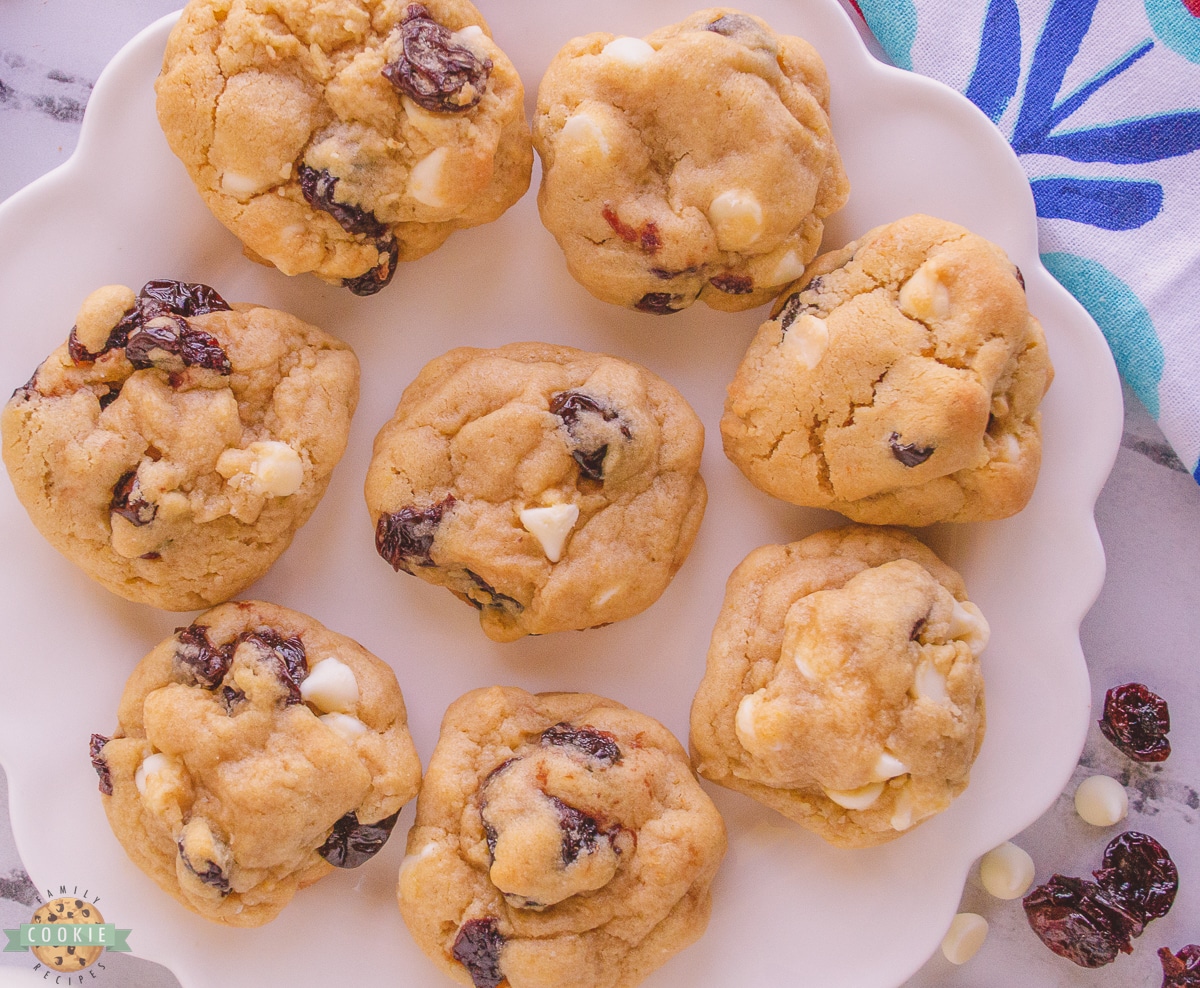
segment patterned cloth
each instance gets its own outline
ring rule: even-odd
[[[1029,176],[1039,219],[1039,242],[1043,263],[1084,305],[1105,334],[1122,375],[1158,423],[1187,469],[1200,479],[1200,152],[1200,0],[849,0],[894,64],[941,80],[969,97],[1004,133]]]

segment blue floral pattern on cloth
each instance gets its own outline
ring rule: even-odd
[[[957,88],[1003,131],[1029,176],[1038,217],[1041,258],[1053,275],[1078,298],[1103,330],[1123,377],[1158,422],[1192,475],[1200,482],[1200,332],[1195,332],[1194,293],[1200,278],[1200,0],[867,0],[849,0],[893,63],[939,79]]]

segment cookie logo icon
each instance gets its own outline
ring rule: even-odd
[[[31,947],[32,953],[46,966],[61,972],[74,972],[88,968],[100,957],[105,946],[74,942],[75,936],[55,936],[51,935],[45,945]],[[38,908],[33,915],[31,924],[103,924],[103,917],[96,906],[84,899],[71,897],[58,897]],[[32,939],[38,939],[35,933]]]

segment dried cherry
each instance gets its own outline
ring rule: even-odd
[[[317,851],[325,860],[337,867],[347,869],[360,866],[380,851],[389,839],[399,815],[399,809],[391,815],[374,823],[368,824],[360,823],[354,811],[347,813],[335,823],[329,835]]]
[[[500,934],[496,918],[487,918],[469,920],[460,927],[452,949],[453,957],[467,969],[476,988],[497,988],[506,979],[500,968],[500,954],[506,939]]]
[[[1168,947],[1159,948],[1158,954],[1163,970],[1163,982],[1161,988],[1200,988],[1200,945],[1188,944],[1177,953],[1172,953]]]
[[[142,496],[137,477],[136,471],[130,471],[123,475],[114,486],[110,502],[110,512],[119,515],[137,527],[143,526],[153,521],[157,512],[157,505],[146,501]]]
[[[193,683],[214,691],[218,687],[228,670],[232,657],[233,648],[216,646],[208,639],[208,626],[193,624],[183,628],[176,628],[176,640],[175,661]]]
[[[645,294],[632,306],[639,311],[660,315],[671,314],[682,310],[687,304],[684,296],[665,292],[651,292]]]
[[[935,451],[935,446],[922,447],[915,444],[902,444],[900,435],[893,431],[887,439],[894,458],[907,467],[914,467],[926,462]]]
[[[406,9],[399,27],[403,52],[398,59],[385,65],[381,73],[400,93],[407,96],[424,109],[434,112],[463,113],[475,107],[484,95],[493,64],[489,58],[480,58],[468,47],[455,41],[448,29],[434,20],[427,8],[418,3],[412,3]]]
[[[352,234],[362,234],[374,238],[383,237],[388,231],[388,226],[377,219],[372,212],[361,207],[336,200],[334,194],[339,178],[324,169],[319,170],[302,163],[298,170],[298,179],[303,196],[310,205],[331,215],[343,229]]]
[[[1105,849],[1101,869],[1093,873],[1098,883],[1104,886],[1125,911],[1137,917],[1143,924],[1166,915],[1173,903],[1178,889],[1178,871],[1168,853],[1157,840],[1143,833],[1128,830],[1114,838]]]
[[[750,276],[727,273],[715,276],[709,280],[713,286],[722,292],[737,295],[753,293],[753,280]]]
[[[1103,717],[1099,722],[1100,731],[1112,744],[1136,761],[1157,762],[1165,760],[1170,754],[1170,743],[1167,737],[1170,727],[1169,711],[1166,701],[1140,683],[1128,683],[1111,688],[1106,694]]]
[[[1053,952],[1083,967],[1096,968],[1112,962],[1119,952],[1131,953],[1132,949],[1131,938],[1142,933],[1142,924],[1137,918],[1128,914],[1099,883],[1055,874],[1048,882],[1037,887],[1024,898],[1023,905],[1030,927]]]
[[[186,868],[203,883],[216,889],[222,896],[227,895],[231,892],[231,886],[228,877],[217,863],[210,861],[206,861],[206,867],[202,870],[198,869],[189,858],[185,851],[183,841],[179,839],[177,846],[180,859]]]
[[[113,794],[113,787],[110,770],[102,753],[103,746],[111,739],[99,734],[94,733],[90,736],[89,745],[89,754],[91,763],[99,778],[98,788],[102,794],[109,795]]]
[[[395,239],[389,236],[377,241],[375,245],[378,252],[383,256],[374,267],[361,275],[343,279],[342,284],[354,294],[361,297],[374,295],[388,285],[395,273],[399,259],[399,246]]]
[[[577,728],[567,722],[560,722],[545,730],[540,737],[541,745],[570,746],[599,761],[611,765],[620,761],[621,753],[614,735],[609,732],[586,726]]]
[[[456,502],[453,494],[425,508],[405,507],[395,512],[382,514],[376,524],[375,543],[378,554],[397,571],[403,570],[411,573],[411,566],[433,566],[431,551],[437,529],[447,512],[451,510]]]

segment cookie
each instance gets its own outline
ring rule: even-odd
[[[402,694],[391,669],[359,644],[304,615],[269,603],[243,601],[224,604],[203,614],[152,650],[133,671],[121,698],[114,737],[92,736],[91,754],[112,831],[134,863],[183,905],[207,919],[234,926],[257,926],[272,920],[297,892],[337,868],[359,867],[384,846],[402,806],[415,796],[420,784],[420,763],[408,731]]]
[[[721,429],[726,454],[757,488],[795,504],[836,510],[858,522],[922,526],[941,521],[961,522],[1003,518],[1022,510],[1032,494],[1041,462],[1040,402],[1054,376],[1042,329],[1027,307],[1021,273],[998,246],[952,223],[917,214],[873,230],[841,250],[823,255],[780,297],[770,319],[761,326],[729,387]]]
[[[380,555],[395,568],[447,588],[479,609],[480,624],[491,639],[508,642],[524,635],[591,627],[633,616],[657,600],[690,551],[704,512],[707,491],[699,473],[704,428],[684,398],[671,386],[643,367],[612,357],[549,344],[519,343],[492,350],[457,348],[428,364],[404,393],[394,417],[378,434],[366,482],[366,495]]]
[[[453,231],[493,221],[522,196],[529,186],[532,154],[520,80],[511,62],[492,40],[484,20],[468,0],[427,0],[426,4],[391,0],[329,0],[318,5],[304,0],[190,0],[171,33],[156,88],[158,117],[170,147],[183,163],[212,213],[243,242],[247,255],[292,276],[307,271],[362,296],[376,293],[390,281],[398,262],[419,258],[439,246]]]
[[[70,974],[87,968],[95,962],[105,950],[105,946],[65,943],[30,947],[32,954],[49,969]],[[56,898],[38,907],[31,919],[30,924],[104,924],[103,916],[93,902],[72,896]]]
[[[968,600],[962,578],[917,539],[899,530],[854,525],[818,533],[794,544],[764,546],[752,552],[731,574],[691,716],[691,748],[698,772],[710,780],[750,796],[839,846],[862,847],[892,840],[947,807],[965,788],[985,731],[984,694],[979,658],[990,632],[979,608]]]
[[[594,695],[568,693],[530,694],[520,689],[496,687],[469,692],[448,709],[421,793],[397,887],[401,914],[416,942],[439,967],[457,981],[480,988],[548,986],[559,988],[628,988],[702,934],[710,912],[710,886],[725,849],[725,830],[719,814],[692,774],[682,747],[666,729],[649,717]]]
[[[109,590],[129,599],[170,610],[198,609],[228,599],[265,573],[316,507],[344,450],[358,394],[358,362],[344,343],[286,313],[255,305],[228,304],[208,286],[153,280],[137,294],[122,285],[100,288],[85,300],[67,342],[54,351],[8,402],[2,414],[3,456],[17,494],[38,529],[55,548]]]
[[[571,40],[553,59],[539,87],[533,139],[543,165],[538,203],[543,223],[558,241],[572,276],[600,300],[660,315],[681,310],[699,299],[718,310],[735,311],[762,304],[800,274],[819,249],[825,218],[845,204],[849,187],[829,125],[829,80],[819,54],[802,38],[778,34],[758,17],[714,7],[641,39],[596,33]]]

